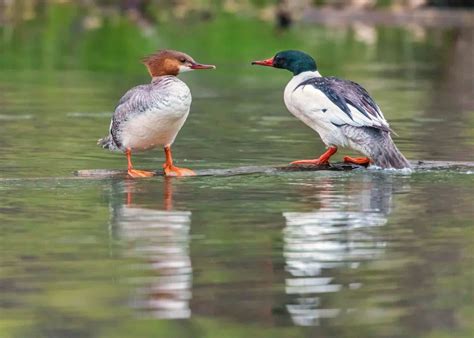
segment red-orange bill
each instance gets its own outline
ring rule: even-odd
[[[273,58],[268,58],[270,59],[267,59],[259,61],[254,61],[250,64],[255,65],[267,66],[272,67],[273,65]]]

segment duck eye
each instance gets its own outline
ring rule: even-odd
[[[186,59],[185,58],[182,58],[181,57],[180,62],[185,63],[186,61]]]

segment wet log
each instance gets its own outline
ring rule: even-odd
[[[247,166],[222,169],[209,169],[195,170],[196,176],[230,176],[256,174],[269,174],[285,172],[318,171],[339,171],[362,170],[367,170],[365,166],[343,163],[332,163],[328,165],[293,165],[271,166]],[[411,161],[412,166],[415,171],[438,170],[474,170],[474,162],[437,161]],[[79,170],[74,173],[76,177],[89,178],[126,178],[127,174],[126,170],[114,169],[87,169],[85,170]],[[163,170],[149,170],[154,172],[156,176],[163,176]]]

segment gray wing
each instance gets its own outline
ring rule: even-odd
[[[334,125],[337,121],[349,121],[346,124],[357,126],[368,126],[388,131],[390,131],[389,124],[385,119],[379,107],[364,88],[355,82],[344,80],[333,77],[315,77],[302,82],[296,87],[310,85],[315,89],[320,91],[334,104],[339,108],[339,112],[333,112],[337,115],[340,114],[338,119],[336,115]]]
[[[365,88],[354,82],[346,80],[339,79],[334,77],[327,77],[328,84],[333,90],[344,98],[347,104],[351,105],[361,112],[364,115],[370,119],[378,119],[386,121],[379,107],[371,97]]]
[[[151,88],[150,85],[139,85],[127,91],[119,101],[115,109],[110,126],[109,130],[113,140],[118,147],[121,148],[119,133],[121,129],[121,124],[129,119],[129,118],[148,110],[152,107],[153,103],[150,93]]]

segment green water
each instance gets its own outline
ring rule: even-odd
[[[282,71],[251,67],[248,61],[272,56],[275,51],[287,48],[304,49],[316,57],[322,73],[353,79],[368,88],[399,135],[396,142],[409,159],[452,160],[474,160],[474,107],[472,99],[472,30],[419,30],[386,27],[372,30],[376,41],[363,41],[355,29],[298,26],[288,32],[276,32],[270,24],[223,15],[206,22],[194,21],[162,24],[151,34],[119,17],[104,18],[101,27],[85,31],[81,26],[84,13],[73,6],[50,6],[33,20],[0,26],[0,337],[444,337],[471,337],[473,333],[474,180],[471,171],[432,171],[409,174],[376,172],[328,172],[177,179],[75,179],[71,173],[76,169],[125,168],[124,156],[103,151],[94,142],[106,134],[114,104],[129,87],[150,81],[138,58],[158,47],[170,47],[188,52],[200,62],[217,64],[217,70],[182,75],[194,94],[191,113],[173,148],[177,163],[194,169],[279,164],[320,154],[324,149],[318,137],[286,111],[281,93],[291,74]],[[159,168],[164,158],[159,150],[134,156],[136,168]]]

